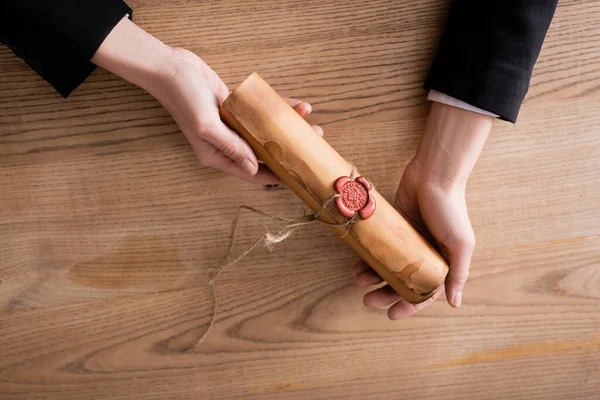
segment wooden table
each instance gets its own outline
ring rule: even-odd
[[[4,47],[0,51],[0,399],[9,399],[509,399],[598,399],[600,395],[600,52],[600,4],[593,1],[562,0],[551,27],[517,125],[497,121],[468,187],[470,214],[479,241],[462,308],[454,311],[442,300],[406,322],[388,322],[383,311],[365,309],[349,272],[355,259],[348,247],[321,226],[306,227],[271,252],[260,248],[222,275],[217,283],[218,317],[214,329],[202,346],[193,346],[210,322],[213,304],[206,274],[225,259],[239,205],[248,205],[291,217],[303,213],[303,205],[290,190],[265,190],[198,166],[193,153],[166,111],[149,94],[99,69],[66,101]],[[130,0],[136,23],[169,44],[185,47],[201,55],[233,89],[251,72],[257,71],[283,95],[305,99],[315,106],[311,122],[323,125],[330,143],[377,183],[380,191],[390,199],[406,163],[415,152],[429,107],[422,83],[440,37],[448,1],[186,1]],[[273,221],[242,212],[233,251],[242,252]]]

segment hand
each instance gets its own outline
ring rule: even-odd
[[[187,138],[193,148],[201,165],[217,168],[246,181],[263,184],[281,182],[265,165],[259,163],[251,148],[244,140],[221,121],[219,114],[219,106],[227,98],[229,91],[226,85],[208,65],[193,53],[184,49],[171,48],[145,32],[125,17],[117,25],[104,41],[91,61],[144,88],[164,105]],[[311,107],[308,103],[293,99],[285,99],[302,117],[311,113]],[[323,130],[316,125],[314,130],[322,136]]]
[[[157,98],[169,111],[192,146],[201,165],[217,168],[237,177],[255,183],[277,183],[281,181],[263,164],[259,164],[251,148],[244,140],[221,121],[219,114],[219,106],[227,97],[229,93],[226,85],[210,67],[194,54],[184,49],[176,48],[167,63],[162,84],[158,85],[159,89],[154,91]],[[313,111],[308,103],[293,99],[285,99],[303,117]],[[322,136],[323,132],[319,126],[314,126],[315,131]]]
[[[493,118],[434,102],[426,127],[425,132],[416,156],[406,168],[395,196],[395,206],[405,219],[440,251],[449,264],[449,273],[445,281],[446,296],[449,304],[455,308],[461,305],[463,288],[468,278],[471,259],[475,245],[475,236],[468,216],[465,196],[466,182],[490,131]],[[388,310],[388,317],[393,320],[405,319],[431,304],[440,295],[441,289],[425,302],[414,305],[403,300],[388,284],[365,295],[364,304],[370,307],[379,307],[393,304]],[[358,286],[367,286],[381,283],[382,279],[362,261],[353,272]]]

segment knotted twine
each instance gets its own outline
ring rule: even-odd
[[[201,345],[206,339],[214,327],[217,317],[217,301],[216,282],[224,270],[233,266],[243,259],[262,242],[269,251],[272,251],[274,246],[283,241],[292,235],[296,229],[316,222],[320,222],[332,227],[346,227],[346,231],[342,238],[349,233],[351,225],[354,224],[359,217],[357,212],[352,218],[340,223],[323,220],[320,216],[323,212],[329,212],[328,207],[336,198],[342,195],[336,192],[335,194],[325,200],[321,208],[313,214],[304,215],[296,219],[290,219],[268,213],[250,206],[243,205],[239,207],[227,256],[227,260],[231,258],[240,220],[242,210],[246,210],[256,214],[287,223],[273,232],[268,231],[260,237],[255,240],[246,250],[234,259],[217,268],[211,268],[208,273],[208,284],[211,288],[213,303],[213,309],[211,319],[208,327],[198,341],[196,345]],[[350,179],[355,180],[358,174],[357,169],[352,165]]]

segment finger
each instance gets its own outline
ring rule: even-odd
[[[468,278],[471,260],[474,247],[474,243],[468,240],[464,240],[460,245],[452,247],[453,251],[448,250],[449,272],[446,281],[446,294],[449,304],[456,308],[460,307],[462,300],[462,294],[463,288]]]
[[[384,281],[374,270],[370,269],[366,271],[359,274],[355,277],[356,284],[360,287],[365,287],[375,285]]]
[[[229,95],[230,91],[226,85],[216,73],[211,69],[212,74],[211,77],[210,82],[213,88],[218,99],[220,105],[224,104],[223,103]]]
[[[449,271],[446,281],[446,296],[449,304],[454,307],[458,307],[462,304],[463,288],[468,278],[471,259],[475,245],[475,239],[468,214],[463,190],[458,189],[449,193],[442,189],[437,189],[422,198],[422,216],[430,231],[436,239],[440,251],[449,264]]]
[[[250,183],[263,185],[270,184],[281,184],[283,183],[266,165],[260,164],[257,173],[251,176],[245,175],[234,175],[237,177],[246,181]]]
[[[263,164],[259,164],[258,172],[254,175],[248,175],[246,171],[238,164],[224,155],[210,143],[206,141],[200,141],[202,142],[195,143],[193,147],[201,164],[208,167],[219,169],[229,174],[249,182],[260,184],[277,184],[281,183],[278,177]]]
[[[421,303],[417,304],[412,304],[402,299],[388,309],[388,318],[391,320],[403,320],[408,318],[418,312],[431,305],[439,296],[442,290],[438,290],[432,297],[425,301]]]
[[[427,242],[431,244],[435,247],[436,245],[436,241],[432,234],[428,231],[426,226],[420,215],[414,210],[418,208],[418,205],[414,205],[410,208],[404,205],[404,204],[400,199],[401,195],[397,193],[396,196],[395,207],[399,212],[404,219],[416,230]],[[408,196],[403,194],[404,197]]]
[[[352,276],[355,278],[357,275],[370,269],[370,267],[364,260],[360,259],[356,264],[354,268],[353,267]]]
[[[206,132],[206,140],[211,144],[226,157],[236,162],[248,176],[255,175],[258,171],[258,161],[251,148],[240,136],[235,133],[221,121],[217,120]],[[222,167],[214,166],[218,168]]]
[[[187,60],[191,62],[197,68],[204,73],[204,75],[209,83],[214,92],[217,97],[219,104],[223,103],[230,93],[226,85],[223,81],[213,69],[208,66],[205,62],[194,54],[186,50],[185,55]]]
[[[297,99],[289,98],[284,99],[300,116],[304,117],[312,112],[312,106],[308,103]],[[315,131],[319,136],[323,137],[324,133],[323,129],[317,125],[311,125]]]
[[[384,286],[368,293],[364,296],[363,301],[364,305],[368,307],[381,307],[386,306],[395,302],[401,299],[400,295],[389,285]]]
[[[318,135],[322,137],[324,136],[324,132],[322,128],[320,126],[316,125],[312,125],[312,127]]]
[[[304,117],[312,112],[312,107],[309,103],[296,99],[290,98],[286,98],[284,99],[300,116]]]
[[[268,184],[278,184],[282,183],[280,179],[271,171],[265,166],[261,164],[258,169],[258,172],[254,175],[248,175],[245,170],[235,163],[230,160],[228,162],[226,158],[227,163],[220,164],[223,166],[213,166],[231,175],[250,183],[257,184],[267,185]]]

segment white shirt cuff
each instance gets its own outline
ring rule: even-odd
[[[455,98],[442,93],[438,92],[434,90],[430,90],[428,96],[428,100],[437,102],[445,104],[470,111],[498,118],[500,116],[495,114],[471,105]]]

